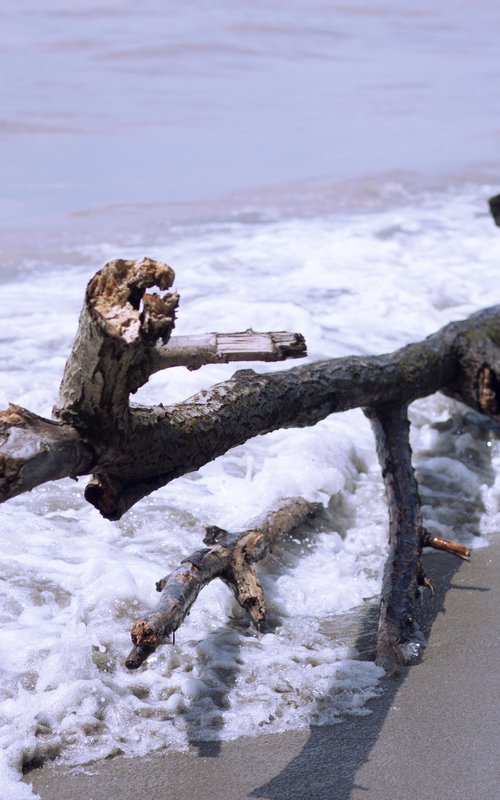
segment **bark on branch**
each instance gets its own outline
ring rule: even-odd
[[[118,519],[138,500],[177,477],[199,467],[252,437],[280,428],[309,426],[336,412],[381,402],[393,401],[405,404],[440,390],[497,419],[499,406],[497,389],[500,372],[500,307],[494,307],[461,323],[453,323],[422,342],[409,345],[392,354],[372,357],[350,357],[319,362],[277,373],[257,374],[251,370],[239,370],[231,379],[202,392],[180,404],[152,408],[130,407],[126,439],[119,437],[107,442],[94,469],[94,476],[86,491],[86,497],[108,519]]]
[[[153,651],[169,636],[177,630],[203,587],[216,578],[222,579],[232,590],[239,604],[248,611],[254,624],[258,626],[265,620],[266,610],[263,590],[252,563],[262,560],[276,541],[295,530],[309,518],[318,513],[322,507],[318,504],[308,503],[300,498],[292,498],[272,513],[258,526],[237,534],[233,534],[214,526],[207,528],[204,543],[209,546],[188,556],[173,573],[158,582],[156,586],[161,595],[156,610],[135,623],[131,635],[134,646],[124,664],[130,669],[137,669]]]
[[[203,391],[182,403],[148,408],[131,405],[129,398],[156,370],[180,364],[194,369],[205,363],[247,359],[278,360],[305,355],[305,343],[300,334],[248,332],[170,339],[179,297],[171,289],[174,276],[170,266],[147,259],[136,261],[119,260],[108,263],[89,283],[75,343],[64,372],[59,401],[50,421],[14,405],[0,413],[0,502],[45,482],[66,476],[93,475],[84,495],[107,519],[117,520],[137,501],[177,477],[198,468],[249,438],[281,428],[310,426],[334,412],[364,406],[373,424],[389,501],[391,553],[384,580],[382,619],[379,650],[382,661],[405,661],[419,642],[414,620],[414,597],[419,586],[427,584],[419,563],[422,546],[436,546],[467,558],[463,548],[428,535],[422,528],[417,488],[411,464],[406,408],[414,399],[441,391],[500,422],[500,306],[491,307],[460,322],[454,322],[424,340],[384,355],[330,359],[275,373],[258,374],[251,370],[238,370],[231,379]]]
[[[60,389],[60,403],[53,411],[56,418],[71,425],[92,439],[105,435],[106,441],[118,431],[126,429],[129,424],[129,396],[148,380],[152,372],[156,343],[167,343],[173,328],[179,296],[174,292],[166,292],[172,285],[175,273],[168,265],[145,258],[139,261],[116,260],[108,263],[88,284],[77,335],[64,374]],[[157,286],[161,293],[145,291]]]
[[[252,437],[282,427],[310,426],[334,412],[386,402],[407,403],[440,390],[499,420],[500,340],[500,308],[492,307],[464,321],[450,324],[429,338],[383,356],[335,358],[276,373],[257,374],[251,370],[240,370],[229,380],[176,405],[145,408],[129,404],[129,397],[156,369],[177,359],[176,351],[185,353],[180,360],[190,360],[183,343],[168,345],[179,297],[169,290],[174,276],[170,267],[145,258],[141,262],[112,261],[89,282],[76,341],[66,367],[53,420],[34,422],[31,414],[16,407],[16,422],[8,411],[0,419],[0,457],[4,460],[0,496],[3,501],[42,482],[68,475],[94,474],[85,496],[109,519],[117,519],[138,500],[175,478],[202,465]],[[256,355],[280,359],[306,352],[302,337],[296,334],[269,334],[273,344],[264,355],[262,345]],[[23,460],[18,445],[20,434],[30,459]],[[284,347],[275,347],[276,340],[286,340]],[[240,355],[247,358],[247,347],[240,347]],[[31,454],[38,453],[35,470]],[[208,358],[205,344],[201,358]],[[159,292],[146,291],[158,286]]]

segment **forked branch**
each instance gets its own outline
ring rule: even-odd
[[[500,306],[491,307],[460,322],[453,322],[428,338],[388,354],[330,359],[279,372],[259,374],[250,369],[240,370],[233,377],[178,404],[144,408],[130,404],[130,396],[158,370],[180,364],[194,370],[206,363],[254,360],[274,361],[305,356],[305,343],[301,334],[247,332],[171,338],[179,298],[172,288],[174,273],[168,265],[148,259],[110,261],[88,284],[77,336],[62,379],[59,401],[49,421],[15,405],[0,413],[0,502],[60,477],[93,474],[84,495],[107,519],[116,520],[142,498],[177,477],[198,468],[254,436],[282,428],[313,425],[330,414],[356,407],[366,408],[373,426],[389,502],[391,551],[384,577],[378,657],[386,664],[403,662],[418,650],[419,638],[415,617],[415,596],[420,586],[429,585],[421,566],[421,547],[432,546],[469,558],[466,549],[423,530],[417,486],[412,468],[406,408],[414,399],[441,391],[500,422]],[[134,634],[137,646],[145,652],[172,632],[205,582],[218,575],[228,582],[258,622],[262,600],[252,569],[252,538],[246,533],[244,548],[226,533],[190,561],[165,587],[159,610],[142,620]],[[170,593],[182,584],[187,591],[183,601],[172,610]]]
[[[265,620],[266,610],[263,590],[253,565],[267,554],[277,540],[286,536],[320,511],[322,505],[309,503],[300,498],[293,498],[274,511],[258,526],[237,534],[233,534],[214,526],[207,528],[204,543],[209,546],[188,556],[172,574],[155,584],[162,595],[155,611],[135,623],[131,635],[134,646],[125,663],[129,669],[137,669],[153,651],[169,636],[177,630],[203,587],[216,578],[222,579],[232,590],[239,604],[248,611],[254,624],[258,626]]]

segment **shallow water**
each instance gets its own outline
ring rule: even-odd
[[[0,64],[9,77],[0,130],[3,223],[0,245],[0,408],[12,401],[48,416],[54,402],[88,278],[109,258],[152,256],[174,266],[181,300],[176,333],[253,329],[299,330],[307,337],[309,359],[389,351],[497,301],[500,238],[487,213],[487,198],[496,192],[498,120],[497,4],[425,3],[411,11],[398,4],[221,4],[178,6],[167,3],[36,4],[23,1],[0,10],[1,25],[9,34]],[[310,429],[281,431],[255,439],[145,499],[115,524],[104,521],[82,498],[84,482],[58,481],[2,505],[0,707],[3,768],[9,799],[28,797],[30,788],[17,782],[22,767],[58,755],[75,764],[120,752],[137,753],[339,720],[345,713],[367,714],[366,701],[380,690],[381,670],[370,661],[387,534],[386,507],[370,429],[360,410],[336,415]],[[132,621],[155,602],[154,583],[200,544],[206,524],[241,530],[284,497],[298,495],[323,503],[324,516],[275,550],[259,567],[270,610],[268,627],[260,635],[252,629],[223,584],[206,587],[178,634],[175,646],[166,645],[136,674],[123,668]],[[426,523],[431,530],[479,547],[499,531],[498,439],[462,407],[438,395],[412,405],[413,443]],[[234,366],[158,374],[136,395],[139,402],[176,402],[233,374]]]

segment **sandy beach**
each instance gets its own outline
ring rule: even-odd
[[[500,715],[498,662],[500,655],[500,591],[498,577],[500,565],[500,542],[495,541],[487,548],[475,551],[470,565],[443,554],[425,554],[426,566],[436,588],[435,598],[425,597],[422,617],[429,642],[422,660],[399,677],[385,680],[382,695],[370,703],[370,715],[348,717],[338,725],[203,745],[188,753],[169,753],[141,759],[116,758],[74,770],[53,763],[24,776],[43,800],[132,800],[138,797],[171,798],[177,800],[242,800],[246,798],[266,798],[270,800],[388,800],[404,800],[422,796],[444,800],[473,797],[479,800],[497,800],[500,790],[499,743]]]

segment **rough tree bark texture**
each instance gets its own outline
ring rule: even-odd
[[[177,405],[147,408],[131,405],[128,398],[157,370],[182,364],[193,370],[204,363],[248,359],[279,360],[305,355],[305,342],[300,334],[253,332],[170,339],[179,297],[172,291],[173,271],[166,265],[147,259],[139,261],[116,260],[107,264],[88,284],[77,337],[65,370],[58,404],[50,421],[14,405],[0,413],[0,502],[52,479],[93,473],[84,495],[107,519],[118,520],[134,503],[175,478],[201,466],[252,437],[280,428],[312,425],[332,413],[356,407],[365,407],[374,429],[389,501],[391,553],[384,580],[378,657],[386,664],[406,662],[419,641],[415,617],[415,598],[418,587],[427,583],[419,560],[423,545],[436,546],[467,558],[464,548],[428,536],[422,528],[418,491],[411,464],[406,408],[414,400],[440,390],[498,421],[500,417],[500,305],[485,310],[464,321],[452,323],[426,339],[382,356],[330,359],[279,372],[258,375],[252,370],[239,370],[232,378]]]

